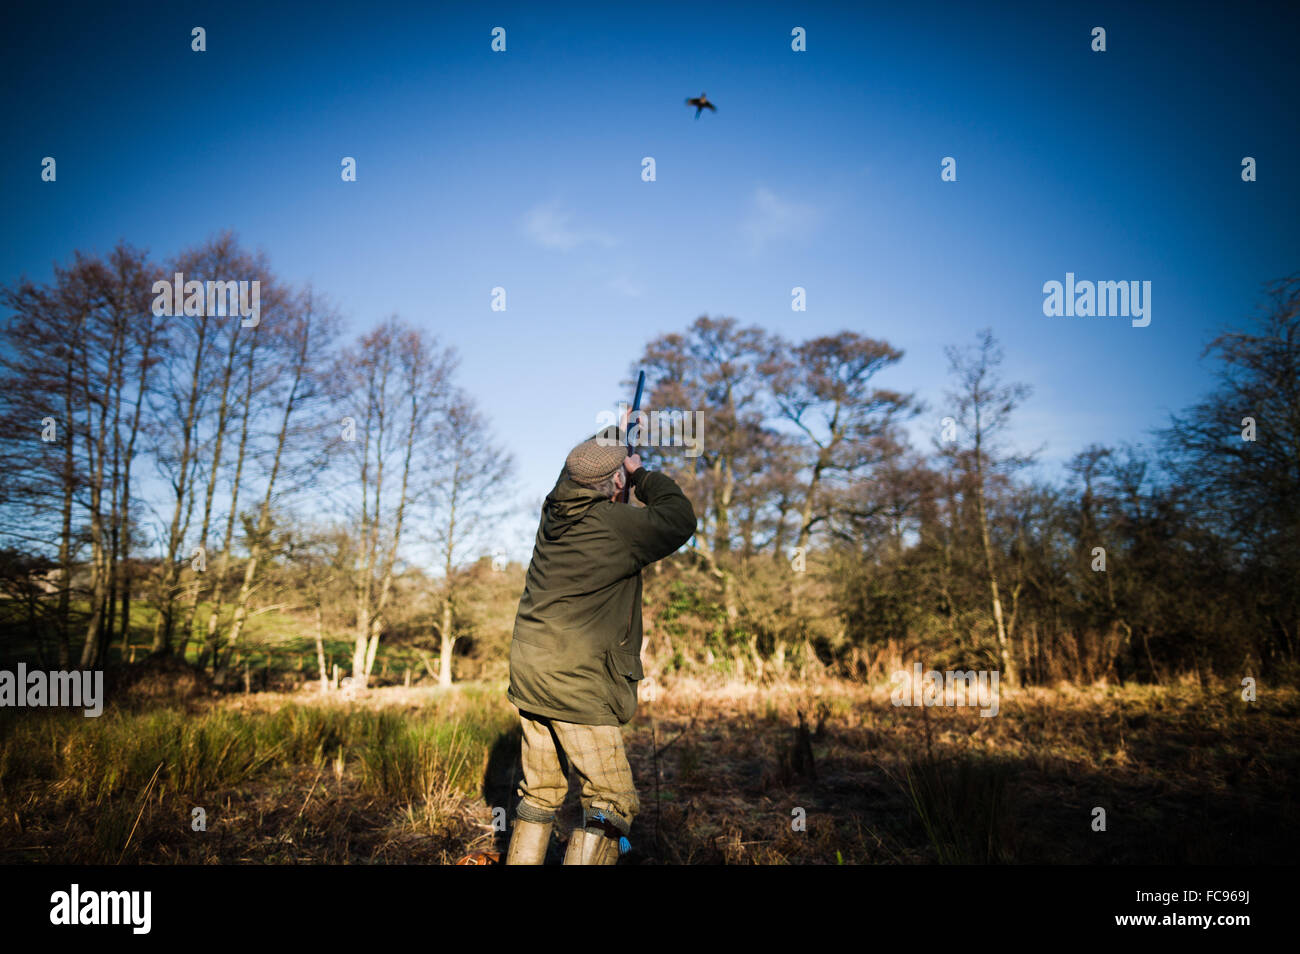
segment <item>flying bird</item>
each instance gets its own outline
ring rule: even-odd
[[[706,93],[702,92],[700,96],[696,98],[688,98],[685,103],[689,106],[695,106],[696,110],[695,119],[698,119],[702,110],[706,108],[716,112],[716,106],[708,100]]]

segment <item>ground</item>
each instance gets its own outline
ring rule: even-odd
[[[825,681],[814,685],[723,686],[681,681],[662,685],[654,702],[644,701],[624,733],[642,804],[623,863],[1282,863],[1292,859],[1300,827],[1292,794],[1300,752],[1300,693],[1261,687],[1259,702],[1244,702],[1234,687],[1068,687],[1002,692],[999,715],[983,718],[975,708],[896,708],[888,689]],[[7,713],[0,725],[0,840],[3,861],[91,863],[451,863],[473,851],[503,851],[506,837],[493,823],[507,816],[518,765],[518,729],[502,685],[478,684],[450,688],[381,688],[348,700],[315,689],[216,696],[192,686],[178,697],[143,691],[116,701],[98,721],[62,713]],[[551,848],[556,863],[578,810],[571,795]]]

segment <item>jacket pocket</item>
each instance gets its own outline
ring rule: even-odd
[[[641,680],[644,676],[639,653],[633,653],[617,648],[612,648],[608,651],[611,665],[616,672],[628,679],[635,681]]]
[[[614,714],[620,723],[628,723],[635,714],[637,705],[637,695],[636,682],[644,676],[638,653],[632,653],[616,648],[610,648],[606,654],[607,671],[612,678],[613,699],[611,707]]]

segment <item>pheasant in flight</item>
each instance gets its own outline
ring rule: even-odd
[[[716,106],[708,100],[706,93],[702,92],[700,96],[696,98],[688,98],[685,103],[689,106],[695,106],[696,110],[695,119],[698,119],[702,110],[706,108],[716,112]]]

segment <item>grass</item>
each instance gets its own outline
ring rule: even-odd
[[[1006,792],[1011,766],[999,760],[962,755],[949,760],[921,759],[905,762],[906,791],[938,862],[948,864],[983,864],[1010,860],[1008,837],[1012,821],[1006,812]]]
[[[754,686],[680,682],[661,685],[658,703],[644,707],[628,733],[634,776],[639,780],[643,809],[631,838],[646,860],[671,863],[1226,864],[1288,863],[1300,846],[1300,813],[1291,794],[1300,771],[1300,692],[1279,685],[1248,707],[1230,684],[1206,693],[1197,686],[1100,686],[1003,691],[1000,715],[986,719],[970,708],[894,708],[887,689],[846,684]],[[812,741],[816,779],[786,771],[799,710],[823,714],[825,733]],[[649,720],[653,717],[660,740],[687,731],[661,766],[660,799],[655,802]],[[798,807],[806,814],[805,830],[792,830],[791,812]],[[1105,811],[1106,831],[1094,830],[1098,807]]]
[[[631,863],[820,864],[923,863],[1075,863],[1108,864],[1287,863],[1300,845],[1300,815],[1291,794],[1300,771],[1300,693],[1277,686],[1248,706],[1232,688],[1087,686],[1003,692],[999,716],[984,719],[968,708],[894,708],[887,689],[842,683],[720,686],[666,679],[654,704],[645,703],[624,734],[643,809],[633,825]],[[492,810],[512,803],[519,742],[517,718],[498,683],[446,689],[389,687],[348,703],[313,691],[177,698],[147,692],[135,703],[113,702],[97,720],[64,711],[0,710],[0,861],[87,863],[448,863],[469,850],[502,846]],[[811,737],[815,779],[791,758],[799,709],[823,729]],[[1093,830],[1097,808],[1105,809],[1107,829]]]
[[[516,717],[504,700],[471,689],[438,698],[414,709],[291,704],[272,709],[215,705],[197,714],[177,706],[143,711],[110,708],[98,720],[53,710],[0,719],[0,838],[8,847],[6,859],[112,864],[125,851],[127,860],[234,860],[268,836],[311,835],[298,829],[312,798],[335,800],[336,807],[376,814],[380,832],[391,826],[443,830],[453,821],[465,821],[482,786],[485,757],[497,738],[511,731]],[[194,807],[222,820],[225,850],[218,848],[214,858],[186,835]],[[358,860],[339,839],[328,839],[302,860]],[[296,815],[280,817],[287,805],[305,805]],[[136,818],[142,823],[128,846],[129,831]]]

